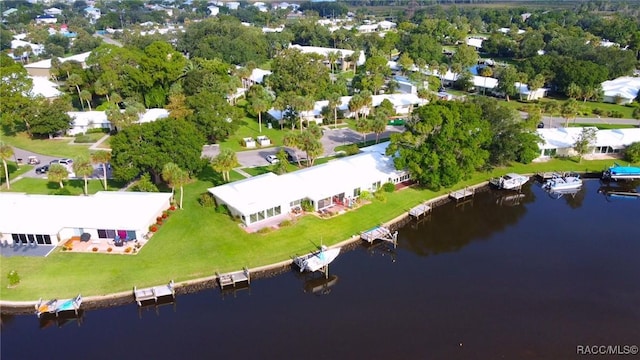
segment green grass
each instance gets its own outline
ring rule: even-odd
[[[31,165],[27,165],[23,164],[18,167],[15,162],[7,161],[7,169],[9,173],[9,180],[11,181],[16,178],[32,169],[34,167]],[[0,167],[3,167],[0,171],[0,189],[5,188],[6,179],[2,162],[0,160]],[[13,190],[13,185],[11,185],[11,186]]]
[[[51,182],[46,179],[30,178],[24,178],[11,184],[11,191],[16,192],[23,192],[31,194],[53,194],[59,191],[61,186],[56,182]],[[68,190],[71,195],[82,195],[84,192],[84,180],[78,179],[72,179],[63,181],[64,189]],[[101,179],[90,179],[88,182],[88,192],[91,194],[104,190]],[[107,184],[109,190],[114,191],[122,188],[125,184],[121,182],[116,182],[112,180],[108,179]]]
[[[77,144],[71,145],[68,143],[72,142],[73,138],[55,139],[32,139],[28,137],[26,133],[21,133],[14,136],[2,135],[2,141],[12,146],[39,154],[53,156],[57,157],[76,158],[80,156],[89,156],[89,144]]]
[[[96,142],[107,134],[103,133],[104,132],[101,132],[97,133],[91,133],[84,135],[86,137],[92,141],[88,143],[75,143],[78,144],[91,144]]]
[[[377,201],[331,219],[322,219],[309,215],[300,218],[294,225],[265,234],[248,234],[233,220],[226,215],[216,213],[213,208],[204,208],[199,205],[198,198],[208,188],[221,183],[219,175],[207,169],[197,181],[185,186],[184,209],[175,212],[136,256],[67,253],[57,250],[46,258],[14,257],[2,258],[0,284],[2,300],[32,300],[40,298],[70,297],[80,293],[86,296],[106,294],[123,291],[130,291],[133,286],[149,286],[161,284],[171,279],[179,281],[211,276],[217,271],[224,272],[274,263],[311,251],[320,240],[329,245],[339,242],[367,229],[396,217],[419,203],[452,190],[484,181],[507,172],[530,173],[559,170],[576,171],[599,171],[612,164],[611,160],[577,162],[564,159],[555,159],[548,162],[525,165],[517,164],[510,168],[503,168],[476,174],[452,188],[435,192],[416,188],[411,188],[388,194],[384,202]],[[6,273],[16,269],[21,277],[19,286],[8,290]],[[25,187],[36,187],[25,182]]]
[[[597,108],[605,113],[600,116],[605,117],[607,112],[618,111],[624,116],[621,118],[631,119],[633,118],[632,114],[634,108],[629,106],[606,103],[590,102],[586,102],[578,101],[580,112],[579,117],[598,117],[592,111]],[[508,102],[503,99],[498,100],[500,104],[519,111],[526,111],[529,106],[536,103],[534,102],[520,101],[518,96],[514,96]],[[544,105],[550,102],[555,102],[561,105],[568,100],[567,99],[555,98],[544,98],[537,101],[540,106],[544,107]],[[557,113],[554,117],[561,117]],[[547,116],[551,116],[551,114],[544,114]]]
[[[288,129],[281,130],[277,126],[269,130],[265,121],[266,116],[263,115],[262,131],[260,133],[258,121],[259,120],[251,118],[244,118],[245,125],[240,126],[237,132],[227,140],[220,143],[220,148],[225,147],[237,152],[239,151],[252,150],[247,148],[242,145],[242,139],[246,137],[251,137],[255,139],[258,136],[263,135],[268,137],[271,141],[271,145],[265,148],[271,148],[282,145],[282,140],[285,134]],[[258,148],[262,148],[259,145]]]

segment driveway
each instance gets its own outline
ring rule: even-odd
[[[21,175],[21,177],[39,178],[46,179],[48,175],[44,174],[36,174],[35,169],[41,166],[48,164],[53,160],[61,158],[59,157],[54,157],[46,155],[42,155],[25,150],[13,147],[15,160],[22,159],[22,165],[26,164],[26,162],[29,156],[36,156],[40,160],[40,164],[36,165],[29,171]],[[101,165],[97,164],[94,167],[94,171],[91,178],[102,178],[103,174],[102,170]],[[111,170],[109,166],[107,173],[107,177],[111,179]],[[12,179],[12,183],[15,179]]]

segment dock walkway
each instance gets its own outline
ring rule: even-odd
[[[175,292],[174,283],[172,279],[167,285],[157,286],[148,288],[138,289],[134,285],[134,294],[135,300],[139,306],[142,306],[142,302],[152,300],[157,303],[159,299],[169,296],[175,299]]]
[[[228,273],[220,274],[216,273],[216,274],[220,288],[223,289],[226,287],[231,286],[236,287],[236,284],[243,284],[250,285],[250,273],[247,268],[243,268],[243,270]]]
[[[372,229],[362,232],[360,236],[362,240],[366,241],[370,243],[374,242],[376,240],[388,241],[394,244],[394,247],[397,246],[397,239],[398,231],[392,232],[386,227],[379,226]]]
[[[468,188],[464,187],[466,188],[460,190],[454,191],[449,194],[449,197],[457,201],[466,199],[469,197],[473,197],[475,192],[476,191],[472,188]]]
[[[430,206],[425,203],[417,206],[409,210],[409,215],[412,217],[417,219],[425,215],[430,213],[432,209],[431,206]]]

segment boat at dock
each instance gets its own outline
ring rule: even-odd
[[[583,182],[579,175],[574,173],[567,173],[565,174],[555,174],[549,179],[544,182],[543,188],[551,192],[561,192],[565,191],[578,189],[582,186]]]
[[[493,178],[488,182],[499,189],[512,190],[516,189],[520,189],[523,185],[529,181],[529,177],[522,175],[514,173],[509,173],[497,178]]]
[[[82,303],[82,297],[79,293],[76,297],[70,299],[62,300],[54,299],[44,302],[41,299],[35,307],[37,316],[40,317],[46,314],[54,314],[58,316],[62,313],[72,311],[77,315]]]
[[[300,272],[307,271],[314,272],[320,270],[324,268],[334,260],[339,255],[341,248],[328,248],[324,246],[321,246],[320,250],[317,251],[310,254],[294,258],[293,261],[299,268]]]
[[[629,180],[640,179],[640,167],[632,166],[622,166],[616,163],[608,169],[603,172],[603,178],[613,180]]]

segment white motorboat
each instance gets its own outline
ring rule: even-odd
[[[340,252],[340,248],[332,248],[330,249],[324,246],[322,246],[320,250],[310,254],[304,256],[298,257],[293,260],[296,265],[300,268],[300,272],[307,271],[314,272],[322,269],[334,260],[338,256]]]
[[[530,177],[514,173],[509,173],[505,175],[498,178],[491,179],[490,183],[500,189],[512,190],[513,189],[518,189],[528,181]]]
[[[554,174],[551,179],[547,180],[543,185],[544,189],[554,192],[558,192],[570,190],[577,189],[581,187],[583,182],[579,175],[574,173],[568,174]]]

